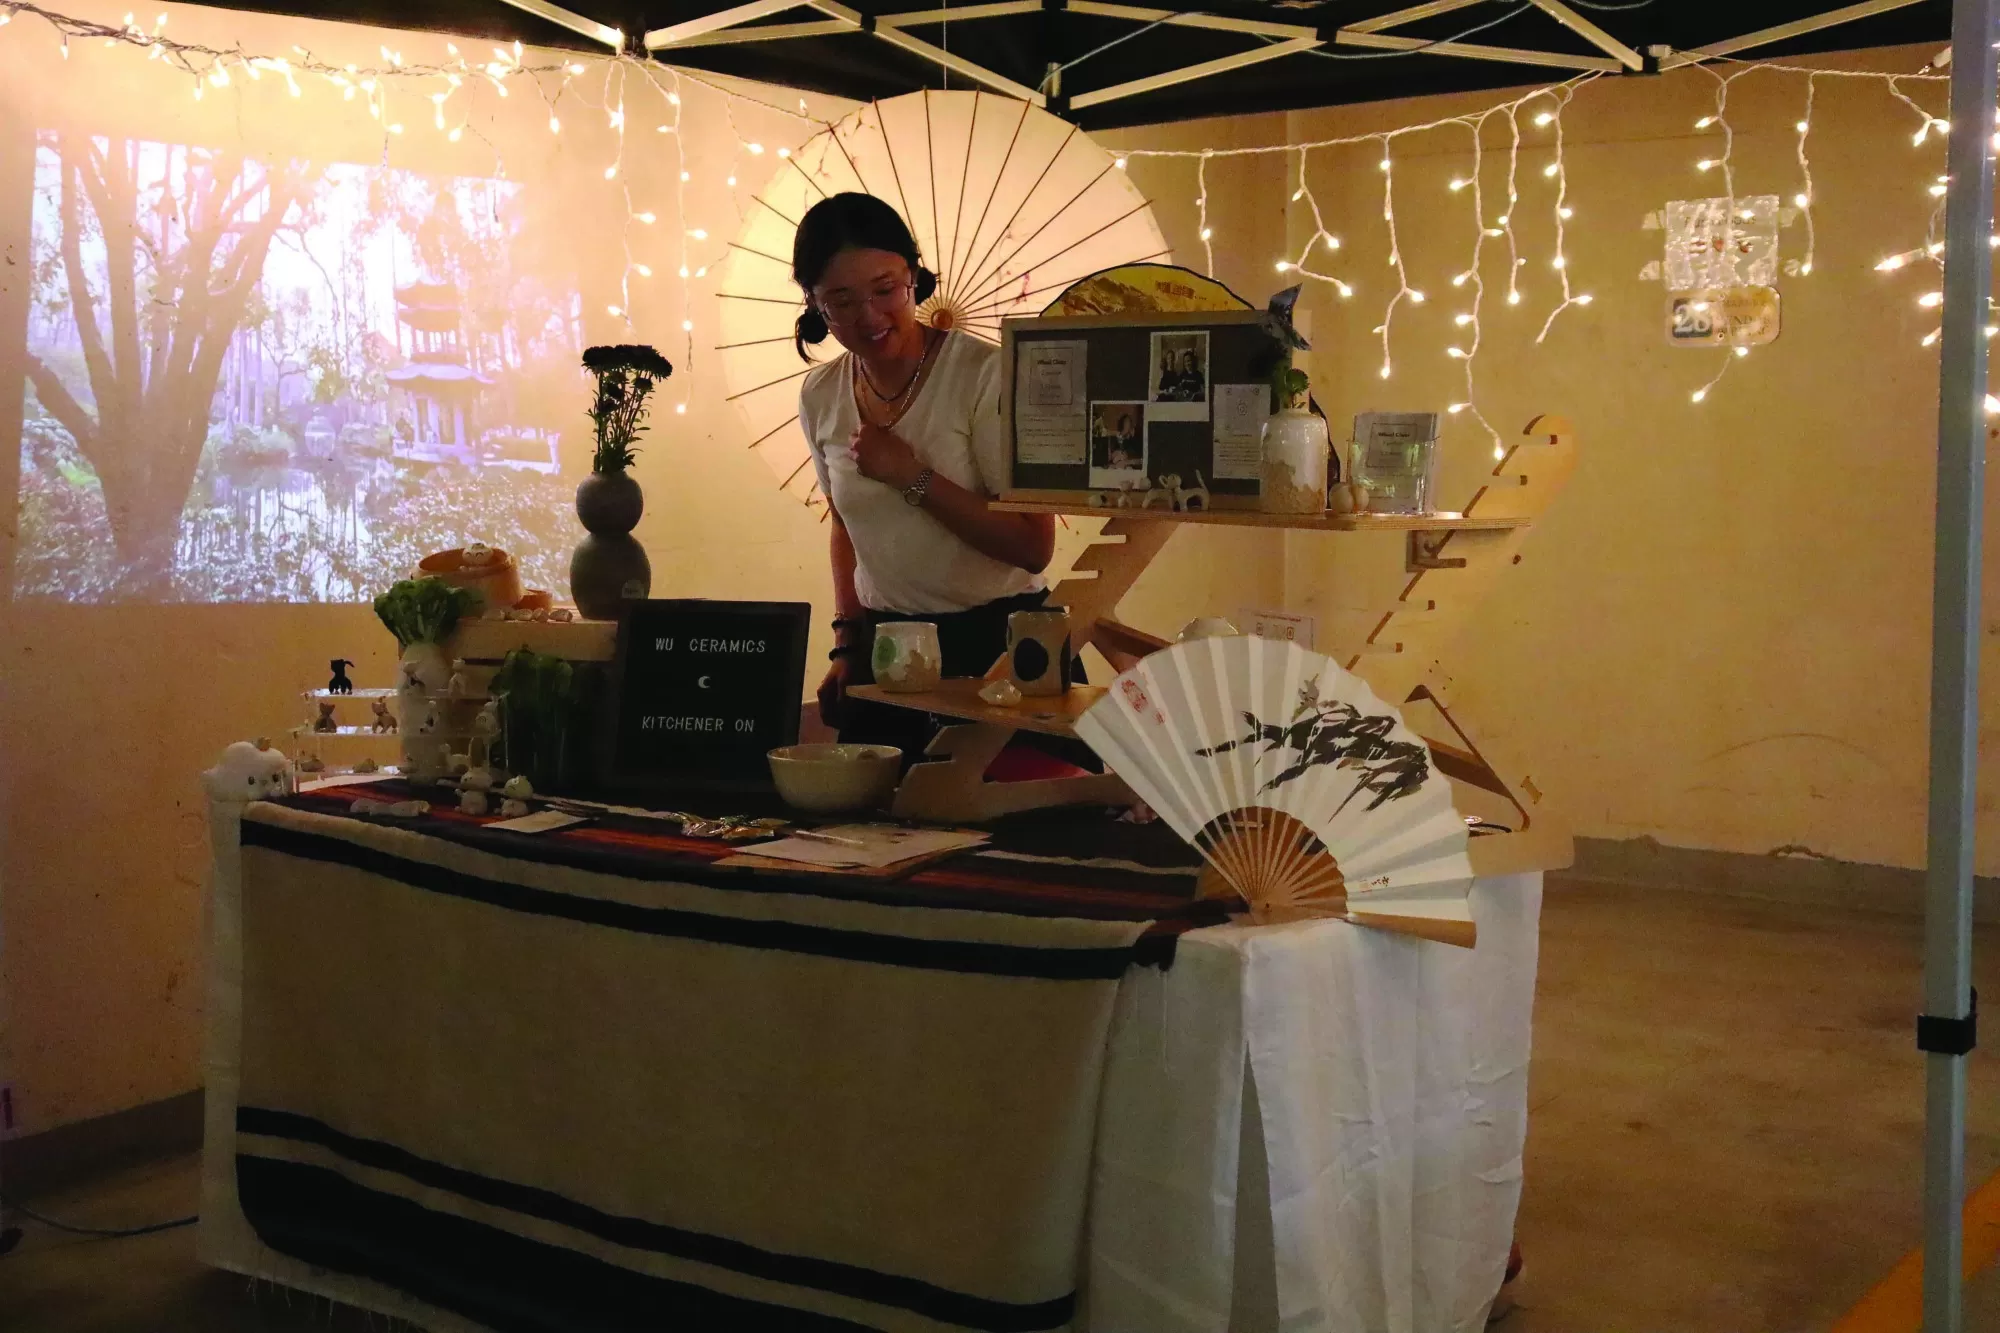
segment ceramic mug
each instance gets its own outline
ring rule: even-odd
[[[1065,609],[1019,610],[1009,615],[1007,643],[1010,675],[1024,696],[1060,695],[1068,688],[1067,665],[1071,656],[1069,621]]]
[[[922,621],[890,621],[876,625],[870,657],[875,683],[885,690],[893,692],[920,692],[935,689],[941,680],[941,649],[936,624]]]

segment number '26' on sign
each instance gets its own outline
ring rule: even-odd
[[[1758,346],[1775,341],[1780,329],[1780,304],[1777,289],[1766,286],[1741,286],[1718,293],[1670,293],[1667,299],[1666,331],[1669,344],[1680,346]]]

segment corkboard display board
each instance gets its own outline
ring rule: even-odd
[[[1003,324],[1003,411],[1012,467],[1007,500],[1069,501],[1179,476],[1183,485],[1206,484],[1218,508],[1255,508],[1258,491],[1254,433],[1269,410],[1268,383],[1275,347],[1263,329],[1261,311],[1243,311],[1010,319]]]

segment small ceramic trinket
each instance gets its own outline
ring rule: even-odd
[[[323,772],[325,768],[324,762],[318,755],[307,753],[299,756],[294,765],[297,772],[301,774],[317,774]]]
[[[1178,506],[1181,512],[1208,512],[1211,507],[1211,494],[1201,473],[1198,469],[1194,474],[1195,486],[1184,489],[1179,497]]]
[[[565,607],[552,608],[549,614],[549,620],[553,623],[572,623],[576,618],[576,613],[573,609]]]
[[[987,682],[978,691],[979,698],[989,704],[1002,707],[1013,707],[1021,702],[1023,695],[1011,679],[999,678]]]
[[[524,817],[530,813],[530,809],[526,801],[517,799],[506,799],[501,802],[499,813],[504,818],[512,819]]]
[[[452,776],[461,777],[471,771],[470,755],[466,753],[451,753],[448,758],[447,769]]]
[[[204,773],[204,781],[210,795],[219,802],[231,804],[245,803],[289,794],[294,787],[292,763],[282,753],[270,748],[267,741],[237,741],[225,748],[217,765]]]
[[[398,730],[398,720],[393,712],[389,709],[386,699],[379,698],[372,701],[373,719],[370,730],[377,734],[395,734]]]
[[[534,795],[534,789],[529,779],[524,775],[517,775],[507,780],[502,789],[503,795],[511,799],[523,800]]]
[[[489,701],[476,714],[472,723],[472,739],[468,754],[475,755],[481,765],[490,765],[492,741],[500,735],[499,705],[497,701]]]
[[[1161,479],[1164,484],[1156,486],[1149,478],[1146,488],[1141,494],[1140,510],[1149,510],[1156,500],[1171,512],[1174,507],[1171,496],[1171,490],[1178,490],[1179,478],[1174,474],[1169,474]]]
[[[381,770],[379,763],[371,757],[364,757],[355,766],[354,771],[359,774],[373,774]]]
[[[332,675],[327,688],[329,693],[342,694],[350,694],[354,691],[352,682],[344,669],[355,664],[349,659],[334,659],[329,663]]]
[[[319,715],[312,725],[312,730],[317,734],[335,733],[338,729],[338,724],[334,714],[335,704],[329,701],[320,701],[318,705]]]
[[[464,659],[454,659],[451,664],[451,673],[446,684],[446,695],[451,698],[465,698],[471,693],[469,680],[466,674],[466,663]]]
[[[459,811],[476,816],[488,814],[490,806],[491,773],[483,769],[469,771],[460,779]]]

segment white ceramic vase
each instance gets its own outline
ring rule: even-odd
[[[1327,507],[1328,428],[1324,419],[1294,404],[1268,416],[1262,431],[1260,511],[1281,514],[1316,514]]]

